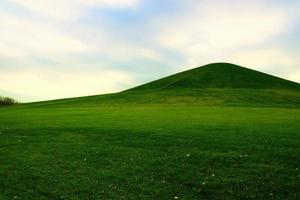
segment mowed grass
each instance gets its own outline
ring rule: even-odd
[[[72,200],[93,199],[131,199],[135,200],[172,199],[192,200],[197,199],[287,199],[300,199],[300,84],[227,63],[215,63],[177,74],[115,94],[102,95],[34,103],[0,109],[0,199],[68,199]]]
[[[28,106],[0,108],[0,199],[141,199],[300,199],[300,109],[294,108],[207,106],[174,104],[156,105],[117,105],[101,106],[36,107]]]

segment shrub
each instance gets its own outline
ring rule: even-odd
[[[0,96],[0,106],[11,105],[18,104],[18,103],[15,99],[8,97],[4,97]]]

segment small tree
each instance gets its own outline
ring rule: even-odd
[[[0,96],[0,106],[11,105],[18,104],[18,103],[15,99],[8,97],[4,97]]]

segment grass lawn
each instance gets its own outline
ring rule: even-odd
[[[0,199],[130,199],[271,199],[300,199],[300,108],[247,107],[180,105],[145,105],[123,106],[118,104],[109,106],[96,106],[41,107],[21,106],[0,108]]]

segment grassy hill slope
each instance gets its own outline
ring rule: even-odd
[[[139,86],[128,91],[143,90],[163,90],[174,89],[217,88],[240,88],[263,89],[300,89],[300,84],[286,80],[250,69],[235,65],[227,63],[213,63],[176,74],[150,83]]]
[[[118,93],[66,99],[28,104],[25,106],[105,106],[118,104],[123,105],[150,104],[187,104],[207,106],[212,105],[225,106],[223,105],[238,106],[262,106],[285,107],[300,107],[300,84],[259,72],[231,64],[221,63],[215,63],[183,72],[146,84]]]

